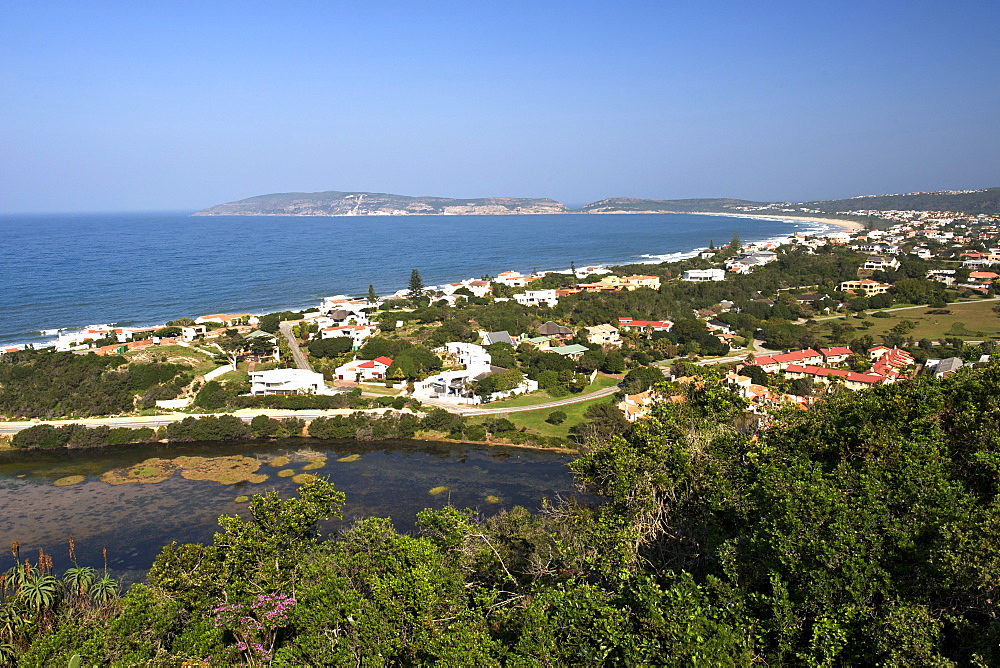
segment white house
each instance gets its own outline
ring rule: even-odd
[[[523,293],[516,294],[513,296],[516,302],[525,306],[538,306],[543,304],[552,307],[558,305],[558,298],[554,289],[547,290],[528,290]]]
[[[372,360],[356,360],[336,368],[334,374],[338,380],[356,381],[365,380],[376,380],[385,378],[386,370],[392,365],[393,359],[385,357],[378,357]]]
[[[256,396],[273,395],[312,394],[326,394],[326,388],[322,374],[302,369],[275,369],[250,373],[251,389],[251,394]]]
[[[490,366],[492,359],[491,355],[481,346],[475,344],[463,342],[450,342],[445,344],[445,348],[448,353],[455,357],[457,362],[468,368],[475,367]]]
[[[688,281],[721,281],[725,279],[725,270],[718,268],[713,268],[704,270],[694,269],[684,271],[681,280]]]
[[[351,338],[353,342],[352,347],[356,349],[360,348],[368,338],[374,334],[375,328],[369,325],[345,325],[341,326],[323,328],[320,332],[320,339],[341,338]]]

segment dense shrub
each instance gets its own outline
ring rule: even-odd
[[[93,447],[150,441],[155,435],[154,429],[146,428],[112,428],[101,426],[91,428],[83,425],[65,425],[57,427],[50,425],[37,425],[21,431],[14,435],[12,442],[13,447],[26,449],[68,447]]]
[[[223,415],[219,416],[207,416],[199,418],[187,417],[181,421],[168,424],[165,431],[166,438],[171,441],[205,441],[238,440],[250,438],[252,434],[249,426],[237,417],[230,415]]]

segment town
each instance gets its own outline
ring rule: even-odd
[[[507,271],[439,286],[424,286],[418,269],[413,269],[409,286],[391,295],[333,296],[306,312],[209,314],[144,328],[97,326],[58,335],[53,351],[119,356],[130,362],[175,362],[193,367],[185,382],[166,382],[135,400],[135,412],[206,412],[205,394],[225,397],[212,408],[231,409],[233,397],[334,396],[355,391],[388,402],[467,415],[502,413],[525,428],[585,442],[648,416],[656,403],[685,401],[691,385],[718,384],[763,425],[781,409],[807,410],[826,395],[893,383],[920,373],[947,374],[988,361],[1000,329],[1000,306],[995,306],[1000,218],[945,211],[850,211],[865,218],[864,227],[817,236],[797,235],[771,243],[742,243],[738,237],[677,262],[612,267],[592,265],[557,271]],[[619,412],[606,429],[593,429],[586,421],[609,423],[607,410],[595,407],[610,402]],[[0,353],[22,353],[16,346]]]

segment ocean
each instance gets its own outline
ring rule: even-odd
[[[154,325],[178,318],[221,312],[261,313],[315,307],[325,295],[366,295],[370,283],[381,296],[407,286],[412,269],[418,268],[425,285],[436,285],[511,270],[525,272],[602,264],[607,265],[674,260],[709,246],[727,244],[736,232],[744,242],[777,239],[796,233],[822,234],[828,226],[815,223],[686,214],[487,216],[304,217],[192,217],[191,212],[0,215],[0,345],[45,344],[54,340],[56,329],[76,330],[91,324]]]

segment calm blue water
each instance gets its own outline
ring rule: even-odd
[[[359,217],[191,217],[188,212],[171,213],[8,215],[0,218],[0,344],[52,341],[39,333],[41,329],[78,328],[91,324],[151,325],[182,317],[221,312],[267,312],[316,306],[322,297],[337,294],[365,294],[370,283],[383,295],[406,286],[412,269],[418,267],[425,284],[432,285],[511,270],[557,269],[594,264],[619,264],[674,258],[698,248],[727,243],[736,232],[745,242],[825,229],[815,224],[683,214],[657,215],[592,215]]]

